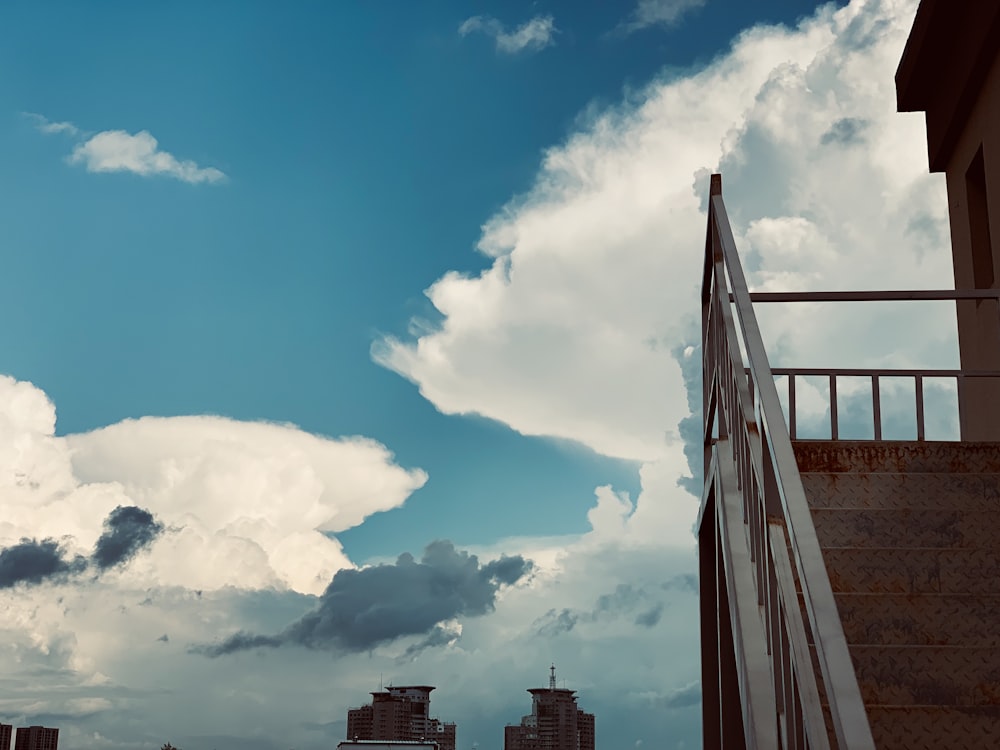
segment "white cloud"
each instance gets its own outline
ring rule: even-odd
[[[79,130],[72,122],[52,122],[40,114],[24,112],[23,115],[34,122],[36,129],[45,134],[50,134],[65,133],[71,136],[75,136],[79,134]]]
[[[178,586],[195,589],[287,587],[304,593],[320,593],[338,569],[352,566],[336,540],[328,535],[360,524],[368,515],[398,506],[427,480],[424,472],[394,466],[391,453],[378,442],[359,437],[334,439],[308,434],[291,425],[240,422],[215,416],[131,419],[90,433],[56,437],[54,408],[43,392],[30,384],[0,376],[0,488],[5,494],[5,514],[0,523],[0,548],[26,537],[65,539],[68,552],[88,555],[102,530],[102,521],[117,505],[140,505],[168,527],[150,549],[114,575],[126,586]]]
[[[855,2],[839,12],[827,6],[797,29],[759,28],[744,33],[728,53],[697,74],[651,85],[640,103],[604,113],[561,146],[549,150],[534,188],[487,222],[478,247],[493,263],[478,276],[447,273],[426,291],[444,322],[410,341],[386,338],[373,347],[374,359],[417,383],[422,393],[444,413],[476,413],[504,422],[522,433],[573,439],[607,455],[650,462],[679,442],[677,423],[689,414],[675,348],[696,342],[708,172],[722,168],[727,202],[753,282],[763,288],[939,285],[950,276],[944,195],[941,177],[927,175],[920,119],[894,112],[893,72],[912,17],[914,2]],[[822,365],[832,345],[852,345],[855,364],[886,360],[886,330],[891,331],[900,365],[922,356],[939,360],[952,355],[952,323],[928,312],[927,325],[912,326],[914,308],[892,308],[880,335],[856,336],[873,308],[854,306],[832,319],[827,308],[766,310],[766,335],[799,364]],[[831,142],[823,136],[846,116],[867,123],[853,143]]]
[[[612,750],[671,741],[697,747],[699,728],[692,684],[698,678],[697,597],[686,585],[695,569],[691,529],[697,501],[676,485],[686,468],[678,423],[691,414],[684,394],[697,336],[707,174],[722,168],[726,200],[752,285],[762,289],[940,286],[951,283],[945,196],[941,176],[928,176],[921,117],[894,113],[893,73],[916,6],[914,0],[857,0],[842,10],[825,7],[795,28],[755,28],[738,37],[732,49],[699,73],[653,82],[640,101],[603,113],[546,156],[534,188],[485,224],[480,247],[491,263],[481,275],[446,274],[427,291],[444,322],[410,340],[386,339],[375,348],[376,359],[412,380],[443,413],[481,413],[525,433],[572,439],[604,454],[642,461],[640,495],[630,497],[609,486],[597,489],[588,533],[576,538],[503,540],[480,557],[523,553],[539,566],[532,583],[503,591],[491,616],[464,620],[449,646],[425,649],[415,661],[400,659],[418,638],[332,661],[292,648],[210,661],[185,653],[184,646],[236,630],[275,633],[312,606],[304,594],[262,588],[288,571],[301,576],[303,562],[277,563],[279,544],[261,530],[270,524],[291,540],[302,530],[280,508],[289,502],[313,523],[350,523],[337,500],[316,489],[328,483],[304,437],[207,421],[138,420],[67,440],[53,436],[54,412],[42,393],[26,384],[11,384],[0,407],[0,471],[9,522],[92,540],[105,511],[127,495],[195,535],[189,549],[167,534],[121,573],[86,588],[23,589],[0,601],[0,681],[25,675],[68,698],[105,698],[115,707],[100,714],[101,736],[81,718],[81,747],[186,745],[171,717],[182,714],[189,737],[227,732],[245,738],[280,737],[300,747],[328,747],[342,737],[344,713],[378,680],[436,682],[434,713],[460,722],[461,744],[496,742],[498,728],[530,710],[524,688],[543,684],[552,660],[588,710],[598,710],[598,743]],[[777,364],[877,363],[947,365],[954,355],[952,309],[931,306],[816,306],[762,308],[762,327]],[[596,612],[599,596],[615,592],[624,581],[661,612],[652,627],[636,626],[636,617],[590,617],[557,637],[538,632],[549,611]],[[168,559],[192,568],[201,554],[208,568],[245,565],[248,570],[213,573],[215,582],[247,576],[258,590],[207,587],[202,596],[186,588],[157,585]],[[379,477],[401,471],[375,453],[369,455]],[[241,546],[209,556],[207,538]],[[277,508],[264,507],[270,491],[288,486]],[[399,502],[420,477],[399,477]],[[142,738],[129,721],[135,714],[149,717]],[[354,446],[328,447],[332,456],[346,457]],[[23,526],[0,527],[12,539]]]
[[[75,147],[68,160],[72,164],[82,164],[90,172],[130,172],[143,176],[163,175],[194,184],[206,182],[214,183],[225,179],[225,174],[216,168],[198,166],[194,161],[178,159],[168,152],[161,150],[156,139],[146,130],[131,134],[123,130],[110,130],[97,133]]]
[[[638,0],[638,4],[629,17],[619,27],[618,31],[626,34],[655,25],[664,26],[670,26],[676,23],[684,13],[704,5],[707,0]]]
[[[509,54],[513,54],[526,50],[535,51],[540,50],[554,43],[554,34],[558,31],[554,24],[554,17],[550,16],[537,16],[522,24],[511,31],[507,31],[505,25],[496,19],[488,16],[473,16],[464,21],[459,27],[459,34],[465,36],[474,32],[480,32],[494,38],[497,50]]]
[[[31,120],[39,131],[46,134],[64,133],[78,141],[66,162],[84,166],[88,172],[129,172],[142,176],[168,176],[191,184],[206,183],[216,183],[226,179],[226,175],[220,170],[213,167],[202,167],[190,160],[180,160],[170,153],[160,149],[157,139],[144,130],[133,135],[123,130],[111,130],[93,133],[83,131],[71,122],[51,122],[41,114],[24,112],[23,116]]]

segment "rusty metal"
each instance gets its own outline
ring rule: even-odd
[[[721,747],[806,749],[827,747],[819,737],[828,737],[839,748],[874,750],[873,740],[788,433],[794,434],[795,395],[794,374],[789,375],[789,428],[786,424],[721,195],[721,178],[713,175],[709,209],[702,301],[706,469],[706,489],[698,528],[703,571],[708,571],[707,555],[716,559],[715,594],[702,593],[716,603],[715,613],[702,611],[702,649],[716,650],[720,675],[703,685],[705,738],[721,739]],[[820,690],[806,633],[810,632],[833,733],[821,721]],[[808,619],[808,629],[794,591],[797,582]],[[744,736],[737,742],[731,731],[741,722]],[[739,704],[734,706],[733,679],[738,684]]]
[[[997,543],[997,508],[1000,503],[1000,443],[889,441],[812,441],[795,443],[794,448],[835,593],[836,600],[874,738],[880,748],[983,748],[1000,746],[1000,619],[1000,547]]]
[[[915,375],[914,380],[916,421],[917,441],[925,441],[924,395],[923,392],[923,375]]]

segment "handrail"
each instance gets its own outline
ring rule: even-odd
[[[749,292],[750,301],[756,303],[834,302],[850,301],[855,302],[865,301],[872,302],[903,301],[948,301],[1000,299],[1000,289],[984,289],[956,290],[869,290],[781,292]],[[734,301],[734,297],[730,293],[730,302]]]
[[[798,600],[788,602],[795,584],[773,540],[786,538],[809,622],[837,746],[854,750],[874,750],[874,744],[854,670],[769,364],[721,194],[721,176],[713,174],[710,194],[705,266],[702,288],[703,322],[703,355],[706,450],[711,449],[715,439],[731,441],[750,557],[754,565],[758,597],[773,665],[772,684],[787,747],[818,747],[816,737],[827,730],[816,726],[815,706],[819,701],[811,664],[802,662],[810,652]],[[735,325],[738,321],[746,354],[745,363]],[[788,695],[788,685],[794,686],[794,695]],[[780,535],[774,533],[775,526],[782,527]]]

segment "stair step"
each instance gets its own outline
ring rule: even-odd
[[[861,474],[831,472],[801,474],[809,505],[814,508],[860,508],[883,509],[901,508],[920,509],[944,509],[968,511],[1000,511],[1000,474],[950,474],[934,473],[912,474],[885,473]]]
[[[818,508],[812,514],[821,547],[958,547],[1000,548],[1000,513],[975,511],[898,509],[853,509],[849,510]]]
[[[901,593],[1000,594],[1000,551],[993,549],[916,548],[908,549],[864,547],[860,548],[824,548],[823,554],[833,590],[840,593]]]
[[[883,750],[975,750],[1000,747],[1000,706],[903,706],[873,705],[867,707],[873,736],[877,747]]]
[[[994,706],[1000,705],[1000,651],[989,647],[935,646],[887,646],[853,645],[848,647],[855,667],[863,700],[867,704],[973,706],[987,705]]]
[[[969,646],[995,648],[1000,647],[1000,596],[955,595],[947,594],[852,594],[835,594],[846,638],[850,644],[865,645]]]
[[[793,446],[800,472],[857,472],[861,473],[882,472],[913,473],[931,472],[948,473],[1000,473],[1000,443],[888,441],[794,441]]]

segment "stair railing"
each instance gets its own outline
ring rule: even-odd
[[[736,675],[719,675],[715,693],[703,684],[705,740],[729,748],[734,725],[742,728],[742,739],[731,743],[761,750],[835,747],[854,750],[875,750],[870,727],[780,403],[721,193],[721,175],[712,175],[702,293],[703,328],[702,333],[706,488],[699,525],[702,580],[703,683],[714,666],[724,672],[730,659]],[[824,715],[824,703],[830,711],[830,728]],[[821,680],[814,674],[814,654]]]

